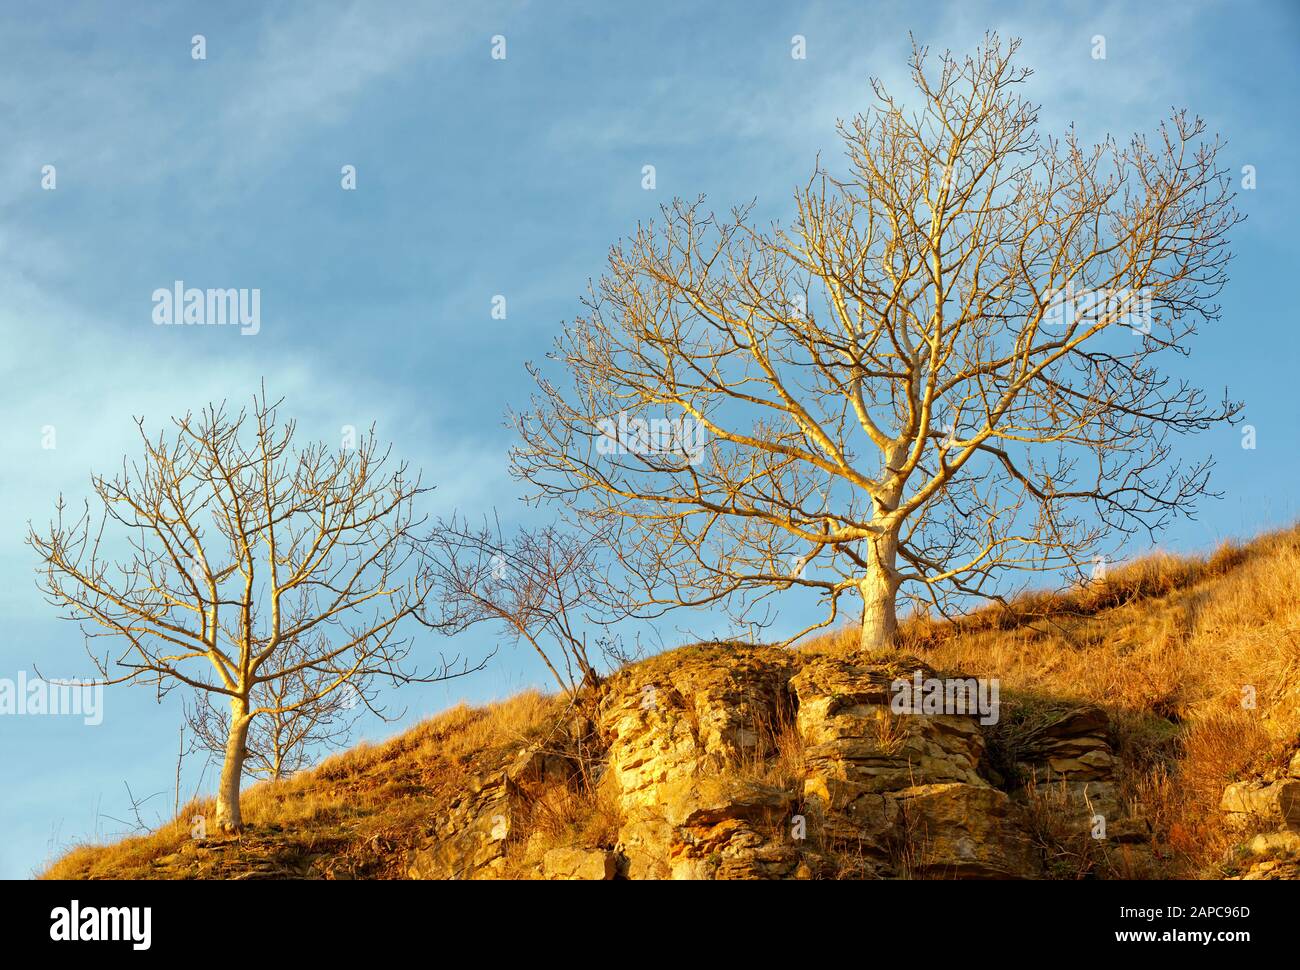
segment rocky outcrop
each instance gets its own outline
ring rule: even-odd
[[[413,853],[407,876],[417,879],[457,879],[492,878],[503,874],[507,841],[511,834],[515,809],[511,783],[504,772],[486,781],[477,777],[471,780],[470,791],[453,803],[447,816],[431,835],[424,847]]]
[[[804,796],[829,852],[859,857],[861,868],[878,875],[913,874],[990,878],[1038,876],[1042,868],[1020,821],[1020,809],[979,774],[986,741],[974,714],[915,712],[894,703],[898,681],[910,681],[919,669],[923,679],[936,678],[935,672],[918,661],[862,665],[838,658],[810,657],[790,683],[798,704],[797,724],[806,746]]]
[[[1060,792],[1068,822],[1078,836],[1092,831],[1098,813],[1106,818],[1107,839],[1137,841],[1143,826],[1123,812],[1116,790],[1109,720],[1098,707],[1061,707],[1018,722],[1014,746],[989,713],[961,703],[920,704],[899,685],[952,682],[916,658],[852,659],[733,644],[688,647],[624,669],[588,694],[586,711],[560,732],[567,742],[528,745],[505,756],[499,766],[478,774],[425,846],[412,855],[410,876],[442,878],[497,877],[513,864],[546,879],[1039,878],[1044,875],[1043,849],[1027,793],[1037,788]],[[555,844],[524,832],[534,792],[571,784],[579,774],[608,793],[617,812],[610,844]],[[511,845],[521,846],[511,864]]]
[[[734,646],[686,649],[625,670],[607,682],[600,708],[600,731],[608,746],[607,776],[616,789],[624,820],[618,843],[629,878],[759,877],[788,874],[797,867],[798,853],[776,835],[790,817],[791,797],[768,786],[745,781],[741,768],[762,764],[789,713],[788,682],[796,657],[781,650]]]
[[[698,775],[704,771],[758,758],[763,737],[770,735],[789,707],[786,689],[795,656],[779,650],[744,647],[719,647],[710,649],[687,648],[696,652],[679,651],[625,670],[606,683],[600,710],[600,729],[609,746],[608,768],[619,788],[625,807],[656,804],[658,786],[673,778]]]
[[[673,879],[752,878],[783,878],[794,874],[801,860],[798,852],[783,833],[791,818],[794,796],[773,785],[741,778],[711,777],[686,777],[667,783],[662,794],[662,818],[667,827],[667,869]],[[642,841],[642,852],[650,848]]]
[[[926,784],[896,793],[906,827],[908,852],[907,870],[914,878],[1033,878],[1043,875],[1042,858],[1025,829],[1021,809],[1004,793],[985,784]]]
[[[557,748],[541,744],[528,745],[498,761],[496,765],[470,776],[463,791],[454,797],[445,816],[434,826],[423,846],[411,853],[406,875],[414,879],[466,879],[499,878],[505,875],[508,850],[520,827],[521,817],[527,817],[531,792],[547,785],[567,784],[578,770],[574,758],[564,749],[573,739],[567,732],[556,740]]]
[[[1271,859],[1255,863],[1246,874],[1239,877],[1242,881],[1249,881],[1300,880],[1300,863],[1294,859],[1288,860],[1281,860]]]
[[[1089,841],[1095,843],[1086,851],[1076,846],[1075,854],[1104,853],[1113,845],[1124,845],[1128,869],[1136,865],[1135,855],[1149,862],[1147,850],[1136,845],[1151,840],[1151,824],[1122,800],[1115,772],[1120,762],[1113,749],[1111,720],[1104,710],[1093,705],[1036,704],[1015,712],[993,732],[1002,761],[999,782],[1020,802],[1034,806],[1042,824],[1058,840]]]
[[[1224,791],[1220,805],[1220,810],[1232,814],[1247,816],[1264,822],[1282,825],[1300,825],[1300,779],[1287,778],[1269,783],[1258,780],[1241,781],[1230,785]]]
[[[1092,782],[1111,782],[1116,761],[1109,739],[1110,723],[1105,712],[1094,705],[1063,709],[1046,717],[1018,740],[1019,766],[1027,776],[1037,782],[1065,781],[1074,786]]]
[[[922,664],[865,666],[834,658],[812,657],[790,682],[798,703],[798,725],[806,746],[805,756],[810,775],[806,791],[838,813],[859,795],[898,790],[914,785],[955,782],[985,785],[977,770],[984,750],[984,738],[975,717],[965,714],[898,713],[891,709],[893,682],[910,679],[917,668],[929,679],[935,673]]]
[[[979,774],[986,741],[975,713],[929,713],[897,709],[895,683],[936,674],[918,661],[872,663],[762,649],[728,647],[725,657],[703,651],[630,672],[608,684],[600,726],[609,743],[608,769],[619,790],[625,821],[618,843],[630,878],[791,878],[828,874],[885,877],[905,875],[970,878],[1030,878],[1041,874],[1041,863],[1022,822],[1022,809]],[[802,748],[803,782],[786,789],[758,778],[766,762],[778,759],[781,734]]]

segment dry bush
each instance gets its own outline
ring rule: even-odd
[[[1135,786],[1135,796],[1159,830],[1166,834],[1169,847],[1187,872],[1206,873],[1225,860],[1248,833],[1230,823],[1218,809],[1223,790],[1231,782],[1257,774],[1273,760],[1276,745],[1254,712],[1228,708],[1210,713],[1188,725],[1179,738],[1181,755],[1169,771],[1153,770]]]
[[[542,858],[549,849],[571,847],[613,849],[623,820],[617,791],[604,776],[588,778],[585,771],[578,776],[567,783],[556,782],[534,788],[530,793],[521,816],[513,827],[506,857],[505,879],[536,879]]]
[[[1046,878],[1072,880],[1102,877],[1114,874],[1106,846],[1098,840],[1093,838],[1078,800],[1073,797],[1064,783],[1031,783],[1025,787],[1025,812],[1030,836],[1042,854]]]
[[[86,843],[75,846],[49,865],[39,878],[59,880],[78,879],[131,878],[124,873],[136,871],[148,866],[153,859],[173,851],[190,837],[189,823],[184,820],[195,814],[211,813],[213,803],[209,802],[189,804],[178,818],[147,835],[130,837],[102,845]]]

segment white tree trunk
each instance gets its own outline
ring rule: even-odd
[[[241,698],[231,698],[231,719],[217,798],[216,823],[218,830],[229,833],[238,833],[243,826],[240,808],[240,790],[244,763],[246,755],[246,744],[250,721],[247,701]]]
[[[869,655],[887,652],[894,647],[897,632],[896,597],[898,586],[895,568],[897,541],[895,537],[885,536],[873,542],[872,553],[867,574],[858,585],[863,601],[863,610],[859,646],[861,652]]]

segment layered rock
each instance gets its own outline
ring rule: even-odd
[[[771,877],[787,875],[797,867],[798,853],[779,837],[791,809],[789,796],[738,776],[745,765],[759,766],[789,710],[786,686],[795,659],[785,651],[730,645],[679,652],[624,671],[608,682],[600,713],[600,730],[608,745],[607,776],[616,787],[624,819],[618,844],[629,878]]]
[[[899,702],[902,684],[942,681],[938,673],[914,658],[857,660],[734,644],[689,647],[624,669],[591,693],[586,713],[558,731],[568,742],[524,747],[477,775],[411,862],[412,877],[477,878],[503,875],[508,866],[548,879],[782,879],[827,876],[869,878],[1039,878],[1045,873],[1039,835],[1029,819],[1028,790],[1059,791],[1077,835],[1090,830],[1097,814],[1105,816],[1110,839],[1135,840],[1141,827],[1123,812],[1116,792],[1109,720],[1094,706],[1037,711],[1033,725],[1017,721],[1014,746],[1000,728],[990,729],[973,707],[918,708]],[[548,787],[572,785],[578,775],[608,793],[616,809],[616,844],[555,844],[537,830],[523,842],[531,798]],[[1003,748],[1015,752],[1009,766]]]
[[[489,779],[473,778],[467,793],[453,803],[445,819],[435,828],[424,847],[412,854],[407,876],[417,879],[466,879],[498,877],[503,874],[507,842],[514,826],[515,804],[512,794],[512,784],[503,770]]]
[[[790,683],[798,702],[798,725],[805,743],[805,800],[820,826],[825,845],[833,851],[859,856],[875,873],[984,878],[1036,876],[1042,865],[1023,828],[1021,810],[978,773],[986,743],[974,713],[919,713],[895,702],[899,681],[908,682],[919,669],[924,680],[937,677],[934,671],[917,661],[865,665],[830,657],[810,657]]]
[[[915,878],[1034,878],[1042,875],[1042,858],[1027,834],[1021,809],[1004,793],[986,784],[925,784],[895,793],[906,826],[907,872]]]
[[[1220,810],[1232,814],[1247,816],[1266,823],[1296,826],[1300,825],[1300,779],[1287,778],[1269,783],[1259,780],[1242,781],[1227,786],[1221,799]]]
[[[608,685],[600,722],[609,744],[608,772],[617,786],[625,820],[618,842],[630,878],[783,878],[815,875],[830,870],[862,876],[920,875],[971,878],[1032,877],[1041,874],[1041,862],[1026,833],[1021,808],[979,774],[986,743],[975,713],[916,713],[896,705],[896,681],[936,674],[920,662],[872,663],[729,646],[724,659],[703,651],[629,671]],[[791,792],[750,776],[769,753],[766,749],[792,713],[803,752],[804,782]]]
[[[499,878],[504,875],[510,841],[516,834],[532,790],[544,785],[568,783],[576,771],[576,764],[569,755],[539,745],[528,745],[498,767],[470,776],[463,793],[453,800],[445,817],[439,821],[422,847],[411,854],[407,874],[412,879],[464,879]]]
[[[1080,706],[1055,712],[1019,739],[1019,766],[1027,776],[1037,782],[1065,781],[1073,785],[1112,781],[1116,760],[1109,740],[1110,726],[1108,715],[1096,706]]]
[[[794,656],[779,650],[732,645],[701,649],[694,657],[680,651],[625,670],[608,681],[600,708],[600,729],[608,745],[608,768],[617,784],[625,807],[657,804],[657,787],[674,777],[693,776],[710,767],[720,768],[760,757],[760,738],[771,735],[789,707],[786,691]]]
[[[1057,817],[1069,832],[1102,842],[1131,844],[1148,840],[1152,831],[1147,821],[1130,810],[1121,799],[1115,772],[1119,763],[1112,746],[1112,727],[1107,712],[1093,705],[1062,705],[1032,712],[1033,724],[1018,723],[1010,730],[1015,739],[1007,743],[1014,751],[1014,772],[1019,789],[1016,796],[1024,801],[1033,798]]]

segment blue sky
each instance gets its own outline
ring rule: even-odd
[[[1191,108],[1227,139],[1226,164],[1256,166],[1257,188],[1238,197],[1243,213],[1221,322],[1202,331],[1185,371],[1204,386],[1243,398],[1258,447],[1243,451],[1239,430],[1224,426],[1191,442],[1187,454],[1214,453],[1222,498],[1165,536],[1166,548],[1192,551],[1293,520],[1300,450],[1294,371],[1298,341],[1288,290],[1297,266],[1297,110],[1300,10],[1292,3],[1102,5],[978,4],[403,4],[187,3],[58,5],[9,1],[0,15],[0,444],[0,674],[89,675],[79,633],[36,593],[25,522],[47,520],[55,494],[86,495],[89,471],[109,469],[134,449],[132,415],[157,423],[212,400],[246,401],[263,378],[310,434],[333,440],[343,424],[370,425],[437,483],[436,506],[516,517],[520,491],[507,475],[504,409],[528,398],[524,361],[541,359],[613,242],[676,195],[706,194],[719,209],[756,197],[760,214],[781,218],[818,152],[838,154],[834,123],[866,107],[870,74],[903,91],[909,30],[930,47],[970,52],[989,28],[1024,39],[1019,62],[1036,70],[1028,88],[1048,132],[1075,122],[1086,139],[1152,129],[1175,106]],[[180,697],[158,704],[147,689],[119,689],[106,696],[104,723],[91,728],[72,718],[0,717],[0,877],[25,877],[70,840],[115,834],[128,808],[124,782],[138,795],[167,790],[147,807],[170,808]],[[262,331],[252,337],[231,328],[154,327],[150,294],[178,280],[194,286],[261,288]],[[500,654],[485,672],[444,686],[407,688],[397,700],[405,725],[463,698],[479,702],[546,681],[524,655]],[[340,189],[341,166],[356,165],[357,191]],[[489,645],[486,630],[455,645],[472,653]],[[808,618],[795,603],[779,624],[793,630]],[[790,58],[793,34],[807,37],[807,59]],[[207,60],[191,58],[192,35],[205,35]],[[507,319],[491,319],[491,298],[507,297]],[[41,189],[44,165],[56,166],[57,189]],[[506,59],[489,56],[495,34],[506,36]],[[380,738],[401,727],[374,722],[363,733]],[[645,164],[656,166],[657,189],[641,188]],[[1091,57],[1094,35],[1106,36],[1106,60]],[[56,428],[57,448],[41,448],[43,427]],[[197,764],[188,764],[184,789],[200,784]]]

